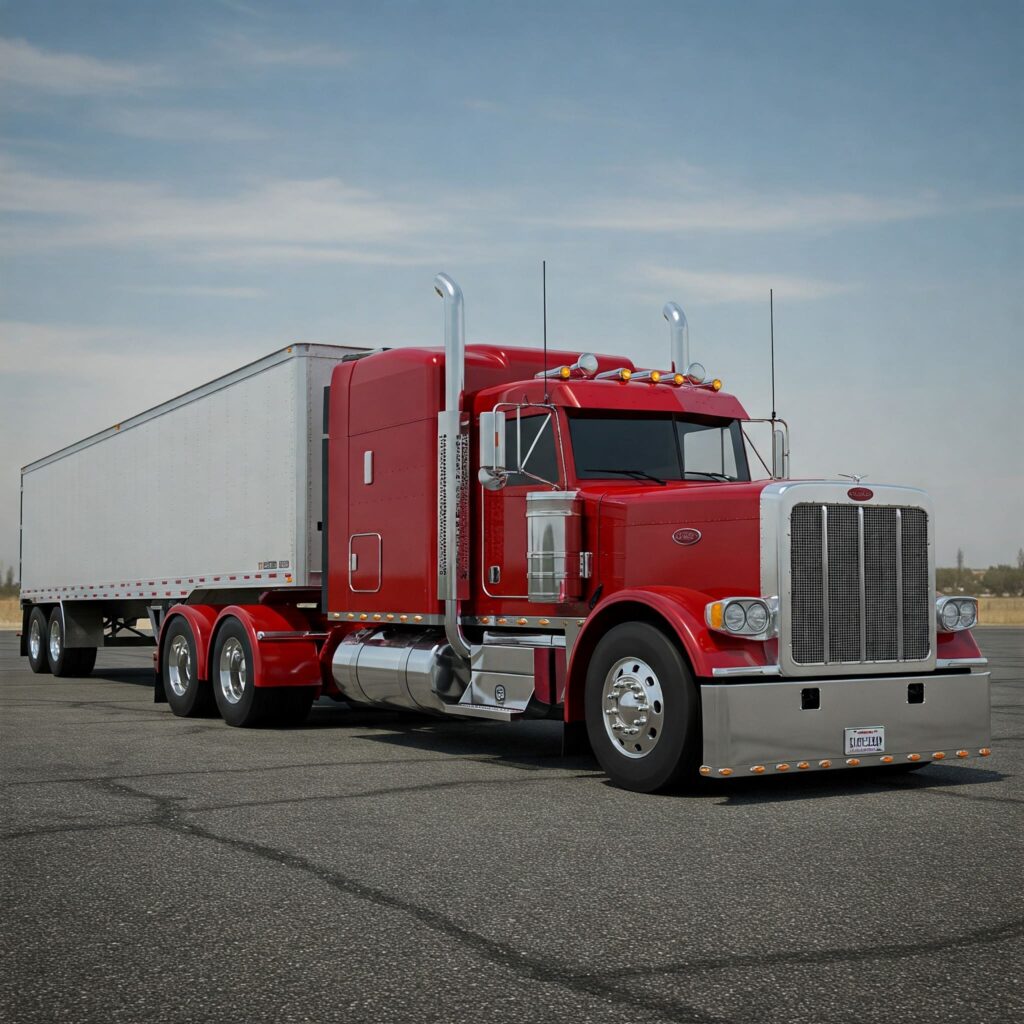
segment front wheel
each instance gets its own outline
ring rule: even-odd
[[[678,647],[658,628],[638,621],[615,626],[598,643],[587,671],[585,702],[587,731],[595,756],[614,784],[637,792],[653,792],[696,778],[700,752],[699,703],[693,679]]]

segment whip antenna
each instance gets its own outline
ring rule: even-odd
[[[774,348],[774,328],[773,305],[773,289],[770,289],[770,334],[771,356],[771,381],[772,403],[772,409],[771,418],[773,422],[776,418],[775,375]]]
[[[543,326],[543,366],[545,385],[544,401],[546,405],[549,398],[548,392],[547,373],[547,327],[546,304],[546,260],[542,260],[542,304]]]

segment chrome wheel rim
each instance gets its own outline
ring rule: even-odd
[[[38,619],[34,618],[30,624],[29,637],[29,649],[31,657],[33,661],[38,661],[42,650],[42,635]]]
[[[247,667],[244,648],[239,640],[234,637],[229,637],[222,648],[219,661],[219,683],[222,695],[229,704],[237,704],[242,698],[245,689],[247,676]]]
[[[60,659],[62,643],[60,622],[56,619],[49,625],[49,641],[48,645],[50,658],[55,663]]]
[[[664,717],[664,698],[659,679],[653,669],[642,659],[633,657],[617,660],[606,676],[602,693],[602,707],[605,730],[616,750],[626,757],[637,759],[647,756],[655,749],[662,736]]]
[[[185,636],[179,634],[172,639],[169,650],[167,670],[169,683],[174,694],[180,697],[184,696],[192,680],[192,663],[190,646]]]

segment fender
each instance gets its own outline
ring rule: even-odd
[[[759,666],[769,663],[765,643],[732,638],[710,631],[704,621],[704,608],[713,598],[708,594],[680,587],[657,586],[646,588],[635,588],[618,591],[601,601],[585,622],[573,647],[568,669],[565,705],[565,721],[583,720],[583,694],[589,657],[605,632],[620,622],[638,618],[663,625],[678,640],[695,677],[710,677],[714,667]]]
[[[307,618],[295,608],[287,605],[231,605],[222,609],[217,617],[213,632],[214,636],[227,619],[236,618],[247,632],[254,660],[253,673],[255,687],[309,686],[322,686],[319,657],[319,642],[324,639],[324,634],[313,631]],[[212,644],[207,662],[212,677]]]
[[[171,607],[163,618],[157,644],[156,669],[158,688],[162,682],[162,656],[164,640],[168,625],[174,617],[180,616],[188,622],[195,638],[197,659],[196,678],[205,682],[209,677],[207,670],[208,654],[218,610],[215,606],[178,604]]]

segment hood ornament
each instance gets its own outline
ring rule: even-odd
[[[868,474],[851,474],[839,473],[839,477],[851,480],[858,486],[864,478],[865,480]]]

